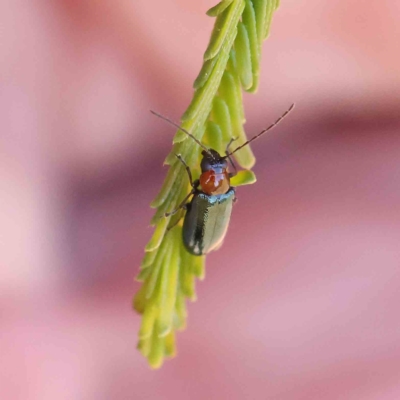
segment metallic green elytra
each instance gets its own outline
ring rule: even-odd
[[[194,194],[191,202],[187,205],[187,209],[183,225],[183,242],[187,250],[194,255],[201,255],[206,254],[213,250],[217,249],[221,246],[227,231],[229,224],[233,203],[235,199],[235,192],[234,188],[230,188],[227,193],[219,195],[210,195],[200,192]]]

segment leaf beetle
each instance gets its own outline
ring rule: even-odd
[[[229,147],[235,139],[231,139],[226,148],[225,155],[221,156],[216,150],[208,148],[190,133],[169,119],[155,112],[150,111],[155,115],[171,124],[188,135],[192,139],[202,148],[201,173],[199,179],[193,181],[190,169],[179,153],[175,155],[186,169],[192,189],[175,210],[164,214],[164,218],[170,216],[182,209],[186,209],[182,232],[184,246],[191,255],[201,256],[219,248],[222,244],[228,228],[233,204],[236,200],[235,189],[230,184],[230,179],[238,173],[231,157],[234,153],[252,142],[274,127],[285,118],[294,107],[294,103],[275,122],[255,136],[230,152]],[[233,168],[234,172],[228,172],[228,160]],[[188,201],[192,195],[192,199]]]

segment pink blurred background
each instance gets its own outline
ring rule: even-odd
[[[361,3],[355,0],[283,0],[273,21],[271,37],[264,45],[261,85],[258,94],[245,96],[248,134],[256,134],[296,101],[297,108],[281,126],[255,145],[257,184],[238,189],[238,200],[224,247],[207,258],[207,279],[197,286],[199,302],[189,305],[188,330],[178,335],[178,356],[154,373],[135,349],[140,318],[130,309],[131,297],[138,287],[134,279],[152,229],[148,227],[152,212],[148,205],[157,193],[167,170],[161,164],[171,145],[173,130],[149,114],[151,108],[178,120],[192,97],[191,85],[198,72],[213,22],[205,13],[216,1],[146,1],[0,0],[0,147],[1,229],[0,316],[0,391],[2,399],[167,399],[392,400],[400,398],[400,111],[399,0]]]

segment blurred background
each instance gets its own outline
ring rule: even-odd
[[[148,113],[152,108],[178,121],[192,97],[192,82],[197,75],[214,21],[204,14],[217,1],[73,0],[0,1],[0,233],[1,237],[0,302],[0,391],[2,399],[170,399],[389,400],[400,399],[400,59],[398,48],[400,37],[400,3],[396,0],[361,3],[356,0],[284,0],[273,20],[270,38],[264,44],[261,84],[257,95],[245,95],[248,136],[257,133],[277,118],[294,101],[297,109],[276,129],[255,145],[257,184],[240,188],[225,246],[207,258],[207,279],[197,285],[198,302],[189,305],[189,327],[178,335],[178,357],[168,362],[154,373],[135,349],[140,319],[131,309],[131,298],[139,286],[134,280],[147,242],[151,236],[149,203],[158,192],[167,170],[161,165],[170,148],[174,130]]]

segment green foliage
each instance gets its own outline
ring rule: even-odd
[[[182,242],[182,211],[165,219],[164,214],[176,208],[190,190],[189,183],[183,165],[176,159],[175,154],[181,154],[195,176],[199,173],[198,168],[201,148],[181,131],[177,131],[173,141],[173,149],[164,161],[169,167],[166,179],[158,195],[150,205],[157,209],[151,222],[155,227],[154,233],[145,249],[145,253],[137,280],[143,283],[134,300],[134,307],[142,316],[138,348],[147,359],[151,367],[156,368],[161,366],[165,357],[174,356],[176,352],[175,341],[175,331],[186,327],[186,299],[196,300],[195,279],[204,279],[205,273],[204,262],[205,257],[193,256],[184,249]],[[245,122],[242,98],[242,90],[255,92],[258,84],[261,47],[262,42],[268,34],[272,15],[278,5],[279,0],[222,0],[219,4],[209,10],[207,14],[217,19],[208,46],[204,55],[204,63],[199,74],[194,83],[194,96],[181,121],[181,126],[208,146],[223,154],[230,138],[236,138],[235,147],[247,141],[243,126]],[[256,179],[251,169],[256,162],[249,145],[234,154],[237,164],[244,168],[230,183],[235,186],[253,183]],[[177,223],[171,231],[167,228]]]

